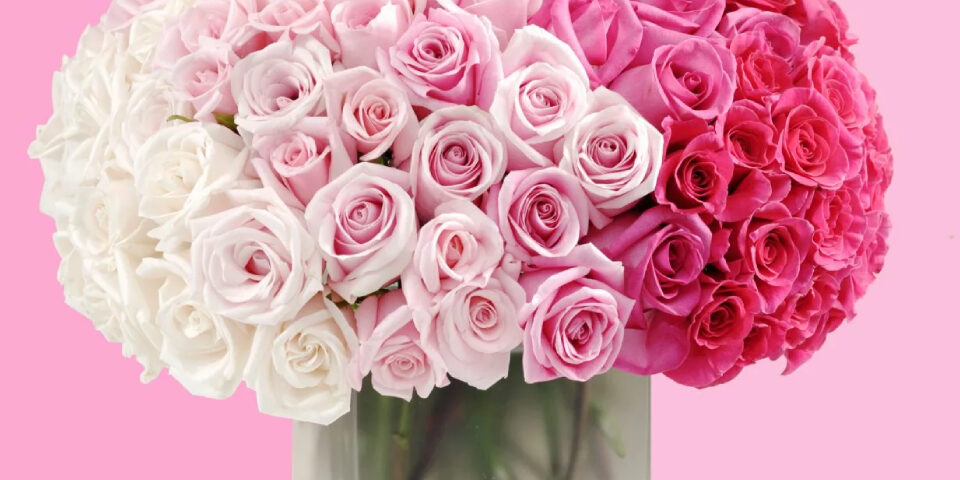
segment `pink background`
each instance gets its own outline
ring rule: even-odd
[[[960,334],[960,315],[956,306],[960,292],[960,203],[957,192],[960,164],[956,147],[959,111],[956,21],[960,8],[948,0],[879,1],[840,0],[863,44],[856,49],[860,65],[877,88],[896,156],[896,179],[888,201],[895,226],[887,269],[860,307],[861,317],[835,334],[820,354],[792,377],[778,377],[780,364],[751,369],[732,384],[703,392],[682,388],[658,377],[654,382],[653,472],[656,480],[701,478],[778,479],[957,479],[955,459],[960,423],[956,344]],[[0,176],[0,301],[3,327],[0,331],[0,478],[139,478],[289,478],[290,422],[259,415],[249,391],[223,403],[191,397],[166,375],[147,387],[138,383],[139,365],[121,358],[119,346],[107,344],[86,320],[66,307],[55,275],[58,259],[51,242],[53,222],[36,212],[42,179],[39,166],[24,154],[35,129],[50,113],[50,78],[64,53],[72,52],[82,30],[105,10],[109,0],[31,0],[6,9],[0,36],[0,142],[2,165]]]

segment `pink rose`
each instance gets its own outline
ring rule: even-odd
[[[308,116],[315,116],[323,112],[323,93],[322,80],[333,72],[329,51],[313,38],[303,37],[294,42],[280,41],[248,56],[237,63],[232,73],[232,94],[238,105],[237,123],[244,132],[255,134],[264,134],[288,130]]]
[[[486,390],[508,375],[512,351],[522,343],[523,331],[520,327],[518,312],[525,304],[525,292],[517,282],[501,271],[497,271],[485,285],[465,283],[458,286],[448,293],[439,304],[439,312],[427,335],[426,343],[437,350],[451,376],[481,390]]]
[[[413,17],[412,5],[409,0],[335,0],[330,12],[332,25],[341,49],[341,61],[347,68],[362,66],[377,68],[377,50],[388,50],[407,29]]]
[[[867,227],[861,247],[858,253],[859,264],[851,273],[852,286],[855,294],[858,298],[864,296],[868,287],[882,270],[884,265],[889,246],[888,242],[891,226],[889,215],[883,212],[871,212],[867,217]]]
[[[611,89],[621,94],[647,119],[655,125],[660,125],[665,117],[672,117],[678,119],[698,118],[710,121],[726,113],[733,101],[736,87],[736,59],[728,49],[709,40],[697,37],[692,37],[675,45],[662,46],[654,52],[652,63],[634,68],[625,72],[611,84]]]
[[[413,143],[416,137],[418,122],[405,93],[395,84],[385,79],[376,72],[368,68],[358,67],[333,74],[325,80],[325,92],[328,115],[335,119],[346,134],[353,138],[357,144],[358,151],[362,153],[361,161],[374,161],[391,150],[394,162],[400,163],[409,158]]]
[[[379,70],[407,89],[413,104],[431,110],[458,105],[478,105],[483,108],[488,108],[498,83],[503,75],[498,42],[489,22],[446,2],[444,9],[434,8],[425,15],[417,15],[409,27],[389,51],[380,50],[377,55]]]
[[[339,46],[334,37],[329,11],[324,0],[234,0],[238,1],[248,16],[249,25],[256,30],[269,34],[274,41],[282,38],[292,40],[300,36],[307,36],[318,39],[326,47],[336,53],[340,52]]]
[[[242,323],[276,326],[291,319],[310,299],[323,289],[320,279],[323,271],[323,265],[319,250],[307,231],[301,214],[285,205],[275,193],[269,190],[234,190],[228,193],[229,203],[234,206],[220,213],[191,222],[192,240],[191,250],[193,270],[192,279],[195,293],[212,312]]]
[[[821,187],[834,190],[839,188],[848,177],[851,170],[851,160],[848,155],[846,149],[852,141],[830,102],[824,96],[812,89],[794,88],[784,93],[773,109],[773,121],[780,132],[779,145],[780,150],[779,158],[784,172],[801,185]]]
[[[484,287],[504,256],[504,246],[497,225],[472,203],[461,200],[446,203],[436,208],[436,216],[421,228],[413,259],[402,275],[403,292],[413,308],[435,313],[439,302],[449,291],[466,284]]]
[[[238,59],[228,45],[220,42],[210,41],[195,52],[182,58],[176,64],[172,72],[172,81],[176,93],[180,100],[190,102],[196,110],[195,119],[213,122],[213,113],[237,114],[237,105],[232,95],[230,79],[233,66]]]
[[[869,103],[864,88],[864,80],[862,74],[855,69],[848,61],[837,55],[824,55],[810,59],[806,67],[806,76],[797,85],[811,87],[826,98],[837,113],[841,122],[854,137],[860,139],[864,138],[864,129],[872,120]]]
[[[734,247],[728,255],[728,260],[737,262],[733,268],[751,276],[750,280],[760,294],[762,305],[762,313],[773,313],[785,299],[797,290],[803,287],[805,279],[809,279],[810,267],[805,262],[811,250],[814,229],[810,222],[801,218],[792,218],[786,208],[781,204],[773,203],[760,208],[752,217],[740,223],[735,229]]]
[[[588,197],[600,213],[612,218],[634,207],[641,199],[654,191],[661,167],[664,153],[664,139],[658,130],[643,118],[619,96],[601,87],[595,93],[595,101],[589,114],[585,116],[567,136],[562,147],[562,154],[559,167],[577,178]]]
[[[819,190],[813,195],[812,203],[805,216],[813,226],[813,240],[814,246],[813,259],[816,264],[830,271],[838,271],[853,265],[857,262],[857,254],[864,240],[867,225],[865,216],[857,196],[857,190],[853,187],[846,186],[837,191]]]
[[[778,153],[777,134],[768,109],[762,105],[750,100],[739,100],[733,104],[727,114],[721,121],[722,125],[721,129],[726,149],[736,164],[744,167],[766,171],[778,168],[776,162]]]
[[[345,172],[355,163],[356,151],[352,140],[344,142],[336,125],[327,118],[315,117],[307,117],[292,129],[279,133],[253,136],[252,147],[254,153],[253,162],[264,184],[277,189],[285,197],[291,195],[295,199],[291,203],[299,208],[305,207],[320,189]]]
[[[711,258],[712,232],[700,217],[693,214],[679,214],[664,206],[657,206],[639,214],[633,213],[621,215],[609,226],[590,235],[587,239],[610,258],[622,262],[626,270],[625,293],[636,300],[645,309],[655,309],[677,316],[689,315],[700,300],[700,275]]]
[[[451,107],[437,111],[423,121],[417,141],[414,145],[410,165],[413,192],[419,214],[423,219],[432,217],[436,208],[447,201],[458,200],[476,201],[489,190],[492,185],[501,181],[507,169],[507,156],[502,135],[487,112],[475,107]]]
[[[730,44],[731,51],[737,60],[738,96],[749,99],[760,101],[769,96],[780,93],[794,85],[791,76],[791,67],[786,60],[776,54],[768,43],[766,37],[759,31],[735,35]]]
[[[135,17],[142,14],[151,11],[155,11],[164,8],[170,0],[114,0],[110,5],[101,20],[102,25],[105,29],[112,30],[120,30],[128,28]]]
[[[356,310],[357,334],[360,344],[348,367],[348,378],[353,388],[359,391],[366,376],[371,375],[373,389],[382,395],[411,400],[414,390],[422,398],[427,398],[435,387],[445,387],[449,382],[439,353],[421,341],[422,335],[414,323],[413,310],[406,305],[402,294],[398,289],[379,296],[372,296],[363,301]]]
[[[734,368],[744,349],[744,342],[753,327],[755,315],[759,313],[759,301],[756,291],[748,285],[730,281],[717,283],[710,281],[703,290],[702,298],[700,304],[690,318],[689,329],[690,352],[681,365],[675,369],[665,372],[668,377],[681,384],[701,388],[709,386],[720,380],[727,371]]]
[[[242,58],[253,52],[261,49],[269,43],[269,38],[249,26],[247,13],[235,0],[201,0],[178,16],[176,20],[164,30],[157,48],[155,63],[160,69],[171,70],[180,59],[198,51],[202,44],[212,40],[228,44],[236,55]]]
[[[726,4],[726,0],[629,0],[643,26],[643,40],[632,66],[648,64],[654,52],[660,46],[677,44],[690,36],[708,37],[718,37],[716,29],[724,14]]]
[[[488,215],[496,221],[505,240],[507,252],[525,262],[536,256],[561,257],[570,254],[588,230],[591,212],[590,203],[575,177],[555,167],[550,168],[515,171],[509,173],[501,185],[495,186],[488,196],[485,206]]]
[[[644,30],[641,22],[628,0],[545,0],[540,10],[531,18],[530,23],[543,27],[571,47],[587,71],[593,87],[610,84],[633,62],[643,40]]]
[[[521,276],[520,282],[527,293],[528,302],[520,311],[520,324],[524,328],[523,343],[523,368],[526,382],[533,383],[547,381],[562,377],[581,382],[611,370],[621,349],[625,324],[636,303],[622,294],[624,271],[622,265],[610,260],[594,247],[585,245],[577,248],[569,256],[556,258],[539,257],[532,262],[533,267]]]
[[[311,234],[318,242],[322,254],[327,261],[327,285],[351,304],[358,298],[373,293],[394,282],[412,259],[417,241],[417,220],[413,201],[409,194],[408,175],[399,170],[377,164],[364,163],[355,166],[319,191],[307,207],[305,215]]]
[[[726,14],[717,30],[726,38],[733,39],[742,34],[756,34],[761,36],[771,51],[794,66],[802,51],[800,43],[800,28],[792,19],[782,14],[759,10],[754,8],[742,8]]]
[[[585,114],[590,103],[590,89],[586,72],[570,48],[539,27],[529,26],[516,32],[503,54],[506,77],[497,90],[490,111],[505,135],[510,155],[510,170],[550,166],[557,163],[556,146],[562,138]]]
[[[821,271],[814,278],[808,289],[791,299],[787,306],[785,321],[786,334],[785,341],[787,364],[784,374],[792,373],[808,360],[825,342],[827,334],[835,330],[848,316],[840,304],[841,286],[840,281],[834,273]]]
[[[529,18],[540,9],[544,0],[450,0],[450,3],[458,6],[467,12],[486,18],[490,21],[501,45],[506,45],[510,40],[515,30],[525,27]],[[438,6],[441,2],[437,0],[429,0],[428,8]]]
[[[734,170],[733,161],[724,149],[722,141],[713,133],[706,133],[695,138],[682,150],[668,155],[665,161],[656,188],[656,197],[659,204],[669,204],[674,211],[695,213],[704,212],[715,214],[722,211],[726,205],[729,184]]]

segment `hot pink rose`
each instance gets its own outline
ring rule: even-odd
[[[596,246],[610,258],[622,262],[626,270],[625,293],[639,302],[643,309],[655,309],[677,316],[689,315],[700,300],[700,275],[710,259],[712,239],[712,232],[699,216],[692,214],[679,214],[664,206],[657,206],[639,214],[632,213],[621,215],[611,225],[589,236],[588,241]]]
[[[576,178],[556,167],[511,172],[501,185],[495,186],[488,195],[485,207],[488,215],[496,221],[505,240],[507,251],[518,259],[526,261],[536,256],[561,257],[570,254],[588,230],[591,212],[591,205]]]
[[[511,170],[554,165],[558,162],[556,148],[563,136],[573,128],[586,112],[590,102],[590,89],[586,72],[570,48],[539,27],[529,26],[516,32],[504,52],[503,58],[506,77],[497,90],[490,112],[505,135],[509,152]]]
[[[683,150],[668,155],[665,161],[656,188],[656,198],[660,204],[669,204],[674,211],[695,213],[700,212],[719,213],[725,206],[728,194],[728,187],[734,171],[734,163],[723,147],[723,142],[712,132],[694,138]]]
[[[780,93],[793,86],[789,63],[773,51],[766,38],[761,32],[751,32],[736,35],[730,43],[730,48],[737,60],[738,96],[749,99],[760,101],[769,96]]]
[[[439,312],[427,336],[426,343],[437,350],[451,376],[479,389],[486,390],[508,375],[512,351],[522,343],[523,331],[520,327],[518,312],[525,303],[525,292],[517,282],[501,271],[497,271],[484,286],[469,283],[461,284],[448,293],[439,303]]]
[[[618,77],[634,60],[643,40],[643,25],[628,0],[545,0],[542,7],[531,19],[531,23],[543,27],[562,41],[571,46],[588,73],[592,86],[608,85]]]
[[[824,344],[827,334],[835,330],[848,316],[840,304],[841,288],[841,281],[833,272],[819,271],[808,288],[789,301],[784,319],[786,331],[785,341],[787,364],[784,374],[792,373],[810,358]]]
[[[669,45],[658,48],[653,55],[652,63],[634,68],[625,72],[611,85],[611,89],[621,94],[647,119],[655,125],[660,125],[664,118],[671,117],[678,119],[698,118],[709,121],[725,114],[733,102],[736,85],[736,59],[728,49],[711,41],[698,37],[692,37],[675,45]]]
[[[292,203],[300,208],[304,208],[318,191],[331,181],[347,171],[355,162],[356,150],[352,140],[344,141],[337,126],[327,118],[317,117],[307,117],[292,129],[284,132],[253,137],[252,146],[254,153],[253,162],[264,184],[279,190],[284,197],[292,195]]]
[[[814,227],[813,238],[814,245],[813,258],[816,264],[830,271],[838,271],[855,264],[857,260],[857,254],[863,242],[866,231],[866,218],[857,196],[857,188],[850,186],[846,186],[836,191],[819,190],[813,195],[812,204],[807,212],[806,217]]]
[[[722,125],[721,129],[727,151],[736,164],[744,167],[766,171],[777,169],[777,134],[768,109],[762,105],[750,100],[739,100],[733,104],[725,117],[721,121]]]
[[[763,10],[777,12],[781,12],[787,8],[795,4],[798,0],[728,0],[731,4],[742,7],[752,7]]]
[[[414,323],[413,310],[406,305],[402,292],[395,290],[381,296],[372,296],[363,301],[356,311],[356,324],[359,347],[349,365],[347,377],[353,388],[359,391],[366,376],[370,374],[373,388],[382,395],[411,400],[415,390],[422,399],[428,397],[435,387],[445,387],[449,382],[439,353],[422,342],[422,334]]]
[[[784,172],[802,185],[838,189],[851,173],[851,161],[846,150],[851,140],[829,100],[813,89],[795,88],[785,92],[773,109],[773,121],[780,132],[779,145],[780,151],[779,158]]]
[[[585,245],[577,248],[569,256],[556,258],[540,257],[532,261],[532,268],[521,276],[520,282],[527,293],[528,303],[520,310],[520,322],[524,329],[523,344],[523,361],[525,380],[529,383],[543,382],[562,377],[577,381],[586,381],[611,369],[621,349],[625,324],[636,303],[622,294],[624,271],[622,265],[610,260],[594,247]]]
[[[306,208],[305,217],[311,233],[318,242],[323,256],[327,259],[327,283],[331,289],[349,302],[377,291],[396,280],[412,259],[417,239],[417,219],[413,201],[409,194],[409,180],[406,172],[376,164],[358,164],[320,190]]]
[[[362,66],[376,68],[377,64],[376,54],[379,49],[385,50],[392,46],[408,27],[414,16],[410,0],[333,0],[330,12],[332,25],[341,49],[341,61],[347,68]]]
[[[365,67],[358,67],[333,74],[325,79],[327,114],[338,122],[342,130],[356,141],[358,150],[363,155],[360,160],[373,161],[390,151],[396,164],[408,160],[417,132],[417,119],[406,95],[400,87],[384,78],[375,71]]]
[[[842,123],[853,136],[859,139],[865,138],[863,130],[870,122],[872,118],[870,107],[864,88],[864,80],[862,74],[855,69],[848,61],[837,55],[824,55],[811,58],[807,64],[805,77],[799,82],[799,86],[809,86],[823,95],[831,104],[837,113]]]
[[[771,313],[777,310],[785,299],[803,286],[810,273],[810,266],[805,264],[812,245],[814,227],[807,220],[800,218],[792,218],[786,208],[781,204],[774,203],[762,207],[750,218],[737,226],[734,248],[728,256],[728,260],[736,259],[734,268],[751,277],[751,282],[760,294],[762,302],[762,313]]]
[[[757,34],[761,36],[771,51],[794,66],[798,58],[802,57],[802,49],[800,43],[800,28],[792,19],[782,14],[759,10],[754,8],[742,8],[726,14],[718,30],[726,38],[733,39],[742,34]]]
[[[562,153],[559,167],[577,178],[588,197],[600,213],[612,218],[634,207],[641,199],[654,191],[661,168],[664,151],[664,139],[658,130],[643,118],[619,96],[602,87],[594,92],[595,99],[590,111],[566,137],[562,146]]]
[[[233,67],[238,59],[228,44],[212,41],[206,43],[194,53],[184,57],[177,62],[172,72],[172,82],[177,95],[180,99],[191,103],[196,111],[195,118],[205,121],[214,121],[213,113],[237,114],[237,105],[231,93],[231,75]]]
[[[784,12],[800,25],[802,30],[801,39],[804,43],[811,43],[823,39],[827,46],[838,49],[842,49],[850,46],[855,43],[855,39],[850,38],[848,33],[849,23],[844,13],[833,0],[796,0],[796,4]]]
[[[449,0],[452,4],[456,5],[470,13],[484,17],[490,21],[501,45],[506,45],[510,40],[515,30],[519,29],[527,25],[527,20],[540,9],[544,0]],[[440,5],[440,0],[429,0],[428,8]]]
[[[464,284],[484,286],[500,263],[504,254],[504,246],[497,225],[472,203],[462,200],[445,203],[437,208],[433,219],[421,228],[413,259],[402,275],[403,290],[410,304],[414,308],[436,313],[439,302],[450,291]]]
[[[867,288],[875,279],[878,274],[882,271],[889,248],[888,239],[891,227],[889,216],[884,212],[871,212],[867,217],[867,229],[858,256],[860,260],[859,264],[851,273],[851,280],[855,295],[859,298],[865,296]]]
[[[754,316],[759,313],[759,301],[756,291],[748,285],[731,281],[717,282],[708,281],[704,288],[700,304],[690,318],[689,329],[690,352],[682,364],[675,369],[665,372],[668,377],[679,383],[700,388],[710,386],[722,378],[730,369],[734,368],[744,348],[744,341],[754,325]]]
[[[446,4],[444,9],[436,8],[415,17],[410,26],[389,51],[378,50],[379,70],[406,88],[413,104],[432,110],[458,105],[477,105],[488,109],[498,82],[503,78],[499,44],[490,23],[451,4]]]
[[[451,107],[437,111],[423,121],[417,141],[414,145],[410,165],[413,192],[419,214],[423,219],[432,217],[436,208],[447,201],[458,200],[476,201],[496,183],[501,181],[507,169],[507,157],[503,136],[488,113],[476,107]]]

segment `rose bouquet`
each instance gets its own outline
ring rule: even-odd
[[[31,148],[47,176],[40,208],[54,219],[66,301],[144,366],[144,381],[165,369],[194,395],[228,398],[242,381],[255,390],[262,412],[327,425],[349,412],[354,391],[365,389],[406,400],[454,388],[490,389],[507,377],[531,384],[563,378],[584,383],[613,369],[644,376],[660,373],[684,385],[706,387],[729,381],[755,361],[785,357],[788,373],[803,364],[846,319],[883,265],[889,223],[882,202],[892,174],[891,155],[872,89],[854,65],[847,22],[831,0],[116,0],[98,26],[90,27],[54,81],[54,114]]]

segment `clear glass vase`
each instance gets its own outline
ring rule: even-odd
[[[415,399],[411,402],[380,396],[368,387],[355,396],[352,412],[330,427],[298,422],[294,424],[293,480],[648,480],[650,472],[650,379],[614,371],[585,383],[559,381],[530,385],[523,383],[521,372],[516,372],[487,391],[478,391],[458,382],[433,392],[429,399]]]

